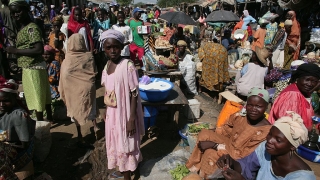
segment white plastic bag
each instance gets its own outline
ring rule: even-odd
[[[49,154],[52,142],[50,130],[51,124],[50,122],[42,121],[36,121],[35,137],[35,141],[34,160],[37,162],[43,162]]]
[[[182,73],[184,82],[185,82],[188,87],[188,90],[192,93],[196,95],[197,94],[196,83],[196,79],[195,75],[196,71],[196,66],[194,62],[192,61],[193,57],[192,55],[187,54],[181,63],[180,61],[179,64],[179,68]]]

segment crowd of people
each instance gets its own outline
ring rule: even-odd
[[[144,114],[139,92],[139,74],[136,67],[144,70],[162,68],[166,69],[177,68],[182,74],[182,88],[186,89],[186,94],[197,95],[196,81],[203,87],[210,91],[223,91],[227,85],[233,84],[236,88],[236,95],[246,102],[244,109],[230,116],[224,125],[213,130],[202,130],[198,136],[197,144],[185,167],[198,174],[203,178],[214,178],[219,170],[226,179],[315,179],[314,171],[295,154],[296,148],[308,140],[308,132],[312,127],[311,117],[317,114],[319,107],[319,97],[317,93],[319,89],[320,71],[316,57],[311,57],[317,47],[313,43],[300,52],[300,40],[301,30],[294,11],[288,11],[283,22],[278,19],[280,15],[269,12],[258,20],[249,15],[249,10],[244,10],[239,22],[219,36],[208,31],[209,26],[205,21],[207,14],[203,14],[196,20],[199,24],[194,30],[179,24],[174,25],[169,22],[164,25],[159,18],[162,12],[158,7],[144,9],[123,7],[116,3],[108,5],[103,3],[96,8],[90,4],[85,7],[76,6],[70,8],[64,3],[58,9],[52,4],[49,11],[44,4],[31,1],[30,5],[25,0],[1,0],[3,6],[0,10],[1,20],[4,26],[1,36],[5,52],[1,52],[0,101],[0,161],[4,164],[0,169],[0,175],[7,179],[24,179],[33,176],[33,161],[35,122],[30,116],[35,111],[37,121],[48,121],[54,124],[51,107],[52,100],[61,99],[67,108],[67,115],[77,127],[77,147],[89,147],[83,137],[81,128],[88,120],[93,123],[95,136],[98,140],[105,135],[108,169],[119,169],[111,174],[109,178],[118,178],[131,179],[131,172],[135,171],[142,160],[140,149],[141,137],[148,129],[143,119]],[[152,31],[162,33],[158,40],[172,45],[172,51],[169,57],[156,59],[152,47],[151,38],[138,31],[141,26],[150,26]],[[96,84],[99,79],[105,88],[104,101],[106,105],[105,124],[105,133],[96,124],[99,113],[96,100]],[[11,55],[16,55],[18,67],[22,69],[22,82],[25,104],[18,95],[19,84],[11,78],[7,58]],[[52,28],[47,38],[44,28],[44,21],[50,22]],[[229,71],[232,66],[238,69],[234,80],[230,77]],[[197,80],[196,69],[200,61],[202,66],[201,75]],[[271,99],[267,89],[275,88],[275,92]],[[271,108],[268,119],[265,114],[271,102]],[[236,61],[229,60],[233,53]],[[237,33],[244,36],[235,39]]]

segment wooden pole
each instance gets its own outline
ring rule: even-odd
[[[248,0],[246,0],[245,3],[244,10],[247,10],[247,4]]]

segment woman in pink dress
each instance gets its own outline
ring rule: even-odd
[[[121,58],[121,50],[123,49],[125,37],[121,32],[114,30],[109,30],[104,32],[101,36],[103,42],[103,46],[106,54],[110,59],[104,69],[102,75],[101,82],[105,87],[106,91],[105,98],[105,102],[107,106],[105,128],[106,147],[108,162],[108,169],[118,168],[120,172],[115,172],[111,174],[109,178],[123,178],[126,180],[132,179],[130,173],[134,171],[142,160],[140,149],[140,145],[141,141],[140,136],[144,134],[143,116],[140,95],[139,97],[138,82],[138,75],[132,60]]]

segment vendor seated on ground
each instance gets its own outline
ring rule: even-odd
[[[266,67],[267,61],[267,59],[272,59],[272,50],[270,49],[262,48],[264,49],[257,48],[256,52],[252,51],[252,56],[249,63],[247,64],[239,71],[238,72],[236,76],[235,82],[237,86],[237,93],[240,99],[245,100],[246,101],[249,90],[254,87],[263,88],[264,88],[264,77],[267,75],[268,71],[272,69],[272,62],[269,62],[269,67]]]
[[[7,81],[2,77],[0,77],[0,101],[1,105],[0,110],[0,130],[7,131],[8,135],[6,142],[8,143],[16,150],[18,154],[16,158],[11,162],[14,166],[14,170],[17,175],[20,179],[24,179],[34,174],[33,165],[33,160],[32,162],[34,145],[33,144],[33,137],[35,129],[35,122],[29,117],[29,113],[26,107],[23,106],[19,98],[17,88],[18,90],[18,85],[12,80]]]
[[[306,48],[301,51],[300,54],[300,58],[303,59],[305,55],[306,57],[308,55],[308,53],[313,52],[315,52],[316,46],[314,43],[310,43],[312,44],[306,45]]]
[[[301,64],[297,69],[292,75],[290,80],[291,84],[284,89],[279,95],[275,101],[270,111],[269,120],[271,124],[274,124],[276,120],[286,115],[287,110],[293,111],[301,115],[304,124],[308,129],[312,129],[312,121],[311,117],[314,116],[314,110],[312,106],[312,100],[311,96],[314,91],[319,87],[320,83],[319,84],[320,74],[320,69],[317,65],[313,64]],[[319,104],[319,100],[315,103]]]
[[[169,41],[170,44],[174,46],[177,46],[177,42],[180,40],[182,40],[186,42],[187,43],[187,47],[190,48],[190,44],[191,42],[190,38],[189,38],[183,34],[183,29],[182,27],[178,27],[177,29],[177,33],[176,33],[173,35],[172,36]]]
[[[230,116],[226,123],[220,127],[219,127],[214,130],[208,130],[204,129],[198,134],[197,144],[185,166],[191,171],[196,172],[200,171],[200,176],[204,178],[208,178],[218,170],[216,163],[220,156],[224,154],[229,154],[234,159],[241,159],[251,154],[258,147],[260,143],[264,141],[269,132],[271,126],[264,114],[268,106],[269,95],[266,90],[259,88],[252,88],[248,95],[248,100],[246,106],[246,113],[242,113],[238,112]]]
[[[222,175],[227,179],[235,179],[239,180],[243,179],[272,180],[303,180],[301,179],[310,180],[316,180],[314,173],[311,169],[295,152],[297,148],[308,140],[308,131],[303,124],[303,121],[299,115],[293,112],[287,112],[286,116],[279,118],[272,127],[266,138],[266,141],[262,142],[256,149],[255,151],[246,157],[235,161],[232,155],[225,155],[221,156],[217,163],[219,168],[223,169]],[[225,167],[229,167],[226,170]]]
[[[179,66],[179,70],[180,70],[183,76],[183,78],[182,83],[187,86],[187,93],[193,94],[197,94],[195,78],[196,70],[196,66],[194,62],[191,60],[193,60],[193,56],[189,53],[191,52],[186,51],[187,44],[185,41],[181,40],[180,39],[177,43],[178,50],[176,53],[176,58],[178,62]]]

